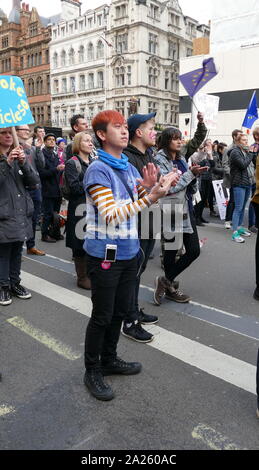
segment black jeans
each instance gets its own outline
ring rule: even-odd
[[[134,297],[138,261],[136,257],[130,260],[122,261],[117,261],[111,264],[111,268],[107,270],[102,269],[102,260],[91,256],[87,254],[87,272],[91,282],[92,303],[93,305],[92,314],[87,327],[85,341],[85,366],[87,370],[99,368],[101,363],[108,363],[117,357],[117,346],[119,339],[122,322],[130,311],[133,309]]]
[[[6,243],[0,244],[0,287],[13,285],[20,282],[21,260],[22,256],[23,242],[14,242],[12,243]]]
[[[256,267],[256,284],[259,289],[259,204],[252,203],[255,211],[256,219],[256,225],[258,229],[256,245],[255,261]]]
[[[226,211],[226,217],[225,221],[231,222],[235,206],[234,195],[233,189],[231,186],[230,191],[230,199],[229,199]]]
[[[36,226],[40,216],[41,210],[42,201],[41,196],[41,189],[36,189],[29,192],[32,199],[34,206],[34,210],[32,218],[32,222],[33,236],[31,239],[27,240],[26,245],[27,245],[27,249],[30,249],[35,247],[35,242]]]
[[[55,212],[59,213],[62,200],[62,199],[58,197],[52,198],[48,198],[44,197],[42,203],[42,207],[43,217],[42,224],[41,228],[42,236],[44,236],[48,234],[48,230],[51,223],[52,221],[54,211]]]
[[[165,277],[171,282],[175,280],[179,274],[180,274],[187,268],[199,257],[200,253],[200,247],[198,234],[195,222],[191,214],[191,221],[193,230],[193,234],[183,233],[183,244],[186,251],[184,255],[180,257],[178,261],[176,261],[176,257],[178,250],[164,250],[164,265]]]
[[[195,213],[197,218],[199,219],[202,217],[203,211],[207,201],[209,198],[210,189],[210,185],[212,184],[210,180],[201,180],[200,185],[200,190],[201,200],[195,207]]]
[[[257,369],[256,380],[256,384],[257,400],[257,405],[259,410],[259,350],[258,348],[257,364]]]
[[[133,310],[129,313],[125,319],[125,323],[132,323],[139,319],[139,305],[138,301],[140,285],[140,280],[141,276],[145,270],[150,256],[154,248],[155,244],[155,240],[144,239],[140,241],[140,252],[138,258],[138,274],[136,279],[135,290],[135,300]]]

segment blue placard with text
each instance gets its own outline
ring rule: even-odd
[[[28,124],[32,124],[35,122],[30,109],[23,82],[20,77],[14,76],[8,76],[0,75],[0,128],[3,128]]]

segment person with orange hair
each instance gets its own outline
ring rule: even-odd
[[[133,307],[140,244],[138,239],[137,220],[138,213],[157,201],[161,197],[165,196],[172,185],[176,184],[179,177],[175,172],[157,180],[157,170],[154,164],[150,164],[143,169],[143,178],[129,162],[123,151],[127,146],[129,135],[127,123],[124,117],[118,111],[102,111],[92,120],[92,126],[101,147],[98,151],[98,159],[89,166],[84,178],[84,187],[87,199],[86,236],[84,247],[87,254],[87,266],[92,288],[92,314],[86,330],[85,345],[85,372],[84,383],[94,397],[100,400],[107,401],[114,398],[114,393],[110,386],[104,382],[104,376],[116,374],[131,375],[139,373],[142,367],[138,362],[125,362],[117,356],[117,348],[123,319]]]

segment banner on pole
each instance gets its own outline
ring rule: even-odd
[[[208,130],[216,129],[217,125],[218,116],[219,110],[219,102],[220,98],[216,96],[202,93],[198,93],[198,94],[194,96],[193,100],[196,107],[192,107],[192,129],[196,129],[197,125],[196,114],[197,116],[197,109],[204,114],[204,121],[206,126]]]
[[[17,126],[28,124],[32,124],[35,122],[30,109],[23,82],[20,77],[14,76],[8,76],[0,75],[0,128],[12,127]]]
[[[221,220],[225,220],[226,216],[226,210],[229,200],[230,196],[229,189],[223,186],[223,180],[215,180],[217,181],[213,181],[213,186],[215,195],[220,217]]]

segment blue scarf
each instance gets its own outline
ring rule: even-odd
[[[116,158],[101,149],[97,150],[98,157],[99,159],[114,169],[123,170],[125,171],[128,170],[128,158],[125,154],[121,154],[121,159]]]

